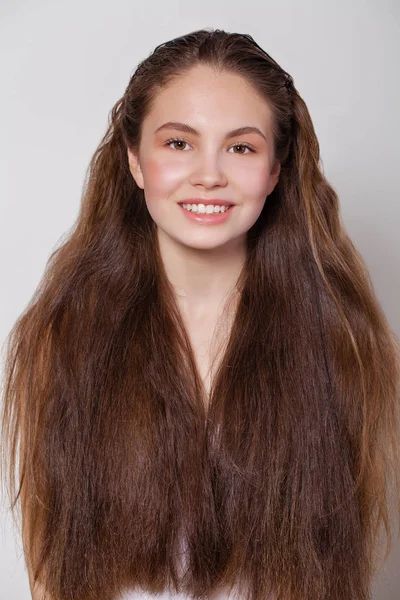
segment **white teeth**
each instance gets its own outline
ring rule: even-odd
[[[223,213],[230,208],[230,206],[214,205],[206,205],[199,203],[201,204],[182,204],[183,208],[189,211],[197,213],[209,214],[221,212]]]

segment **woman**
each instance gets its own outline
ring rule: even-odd
[[[299,600],[364,600],[370,597],[372,577],[376,573],[382,525],[387,537],[385,560],[390,552],[389,491],[399,498],[399,360],[396,341],[374,293],[365,264],[346,233],[340,218],[338,197],[322,173],[317,140],[308,111],[291,78],[250,36],[215,30],[200,30],[162,44],[137,68],[125,92],[112,110],[110,127],[91,161],[78,221],[65,242],[52,255],[37,293],[10,333],[4,397],[3,438],[8,445],[11,499],[21,507],[23,544],[33,597],[67,600],[138,598],[138,589],[202,598],[229,598]],[[16,488],[13,483],[18,463],[20,470]]]

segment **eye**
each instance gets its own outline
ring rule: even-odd
[[[181,145],[180,149],[175,147],[175,149],[183,150],[182,145],[189,144],[184,139],[180,138],[171,138],[164,143],[165,146],[169,146],[172,144],[181,144]],[[230,148],[243,148],[249,150],[247,154],[251,152],[256,152],[255,151],[249,144],[245,143],[236,143],[235,145]],[[245,152],[235,152],[233,153],[241,154],[245,154]]]
[[[235,145],[230,148],[243,148],[247,149],[251,152],[254,152],[254,150],[251,146],[246,143],[236,143]],[[244,154],[243,152],[242,152],[235,152],[233,153]]]
[[[164,145],[166,146],[170,146],[172,144],[186,144],[188,143],[184,140],[179,138],[174,138],[167,140]],[[183,148],[178,148],[181,149]]]

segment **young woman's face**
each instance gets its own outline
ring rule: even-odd
[[[267,196],[272,192],[278,180],[281,165],[274,161],[270,111],[268,105],[242,77],[226,72],[217,74],[205,66],[197,66],[158,93],[151,111],[143,122],[142,135],[138,155],[128,152],[131,173],[139,187],[143,189],[149,212],[162,234],[187,247],[202,249],[211,249],[245,240],[247,232],[259,217]],[[223,215],[205,218],[186,211],[179,203],[198,204],[203,200],[226,201],[234,205]],[[241,128],[253,128],[260,131],[247,131],[231,133]]]

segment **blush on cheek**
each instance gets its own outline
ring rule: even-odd
[[[173,161],[154,161],[156,160],[147,162],[146,172],[148,181],[152,187],[162,188],[165,192],[169,191],[171,187],[179,183],[184,175],[184,169]]]
[[[242,189],[246,196],[255,200],[263,197],[264,198],[266,197],[269,185],[269,173],[267,168],[263,168],[261,169],[245,170],[236,173],[235,180],[235,184]]]

